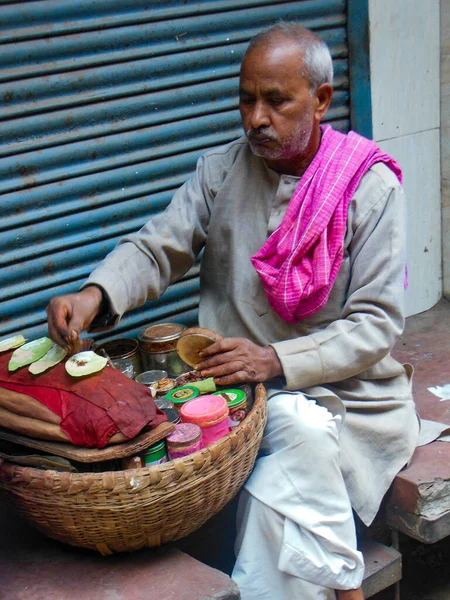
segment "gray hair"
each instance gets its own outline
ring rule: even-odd
[[[310,84],[312,91],[315,91],[321,84],[333,82],[333,68],[331,54],[327,44],[311,31],[294,22],[289,22],[281,21],[262,30],[250,40],[247,51],[261,44],[270,40],[280,34],[286,38],[291,39],[297,46],[302,54],[303,69],[301,75],[307,79]]]

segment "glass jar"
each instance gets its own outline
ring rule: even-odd
[[[121,372],[126,376],[132,380],[135,376],[135,371],[133,363],[131,359],[115,359],[111,361],[114,367]]]
[[[139,343],[139,347],[143,369],[148,370],[161,369],[167,371],[169,377],[177,377],[191,368],[181,360],[176,350],[177,342],[182,332],[186,329],[185,325],[177,323],[162,323],[150,326],[140,331],[138,335]]]
[[[141,359],[139,351],[139,344],[137,340],[130,338],[123,338],[108,341],[95,345],[95,352],[104,351],[111,360],[114,366],[120,370],[126,375],[131,378],[133,378],[137,375],[142,372]]]

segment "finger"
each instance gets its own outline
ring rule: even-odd
[[[214,378],[215,383],[222,386],[228,386],[245,383],[249,381],[247,374],[243,371],[238,371],[238,372],[222,377]]]
[[[203,349],[199,352],[199,356],[203,358],[209,357],[218,354],[232,350],[236,348],[236,338],[225,338],[211,344]]]
[[[194,367],[197,370],[202,371],[206,369],[210,369],[217,366],[224,364],[235,363],[239,363],[241,368],[246,363],[245,359],[237,349],[233,348],[231,350],[218,353],[210,357],[203,360]]]
[[[68,325],[70,332],[70,338],[72,342],[76,342],[80,333],[82,332],[89,323],[86,323],[87,319],[84,311],[81,306],[75,304],[73,313]]]
[[[73,355],[78,353],[83,350],[82,349],[82,344],[77,332],[73,329],[70,333],[70,347],[68,351],[70,355]]]
[[[69,314],[66,306],[55,303],[53,305],[51,302],[47,308],[48,320],[48,326],[49,336],[58,344],[64,348],[70,342],[70,332],[68,326]]]
[[[245,365],[240,361],[236,361],[232,362],[228,362],[213,366],[206,369],[201,370],[202,377],[215,377],[213,378],[229,375],[241,371],[245,371]]]
[[[67,344],[66,339],[49,321],[48,326],[48,333],[50,338],[57,344],[67,351]]]

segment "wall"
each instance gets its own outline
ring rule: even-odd
[[[433,306],[441,297],[442,289],[441,208],[440,185],[439,34],[440,0],[369,0],[371,79],[373,118],[373,137],[385,151],[391,154],[401,164],[404,175],[404,186],[408,201],[408,253],[409,287],[406,294],[406,309],[408,315],[419,313]]]
[[[443,288],[445,296],[450,300],[450,2],[443,0],[441,2],[441,161],[442,207],[443,219],[442,223],[443,239]]]

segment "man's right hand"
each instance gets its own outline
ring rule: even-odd
[[[101,290],[95,286],[88,286],[79,292],[53,298],[48,305],[46,309],[48,317],[48,329],[50,337],[59,345],[70,353],[76,348],[79,334],[83,330],[88,328],[99,312],[103,298]]]

